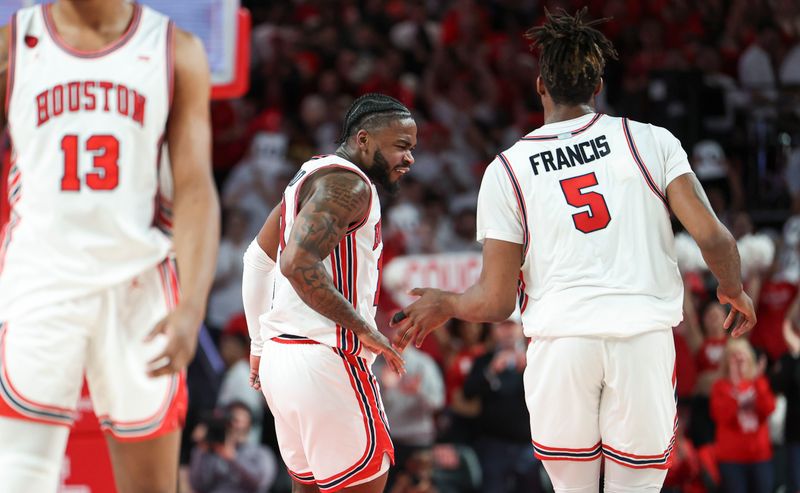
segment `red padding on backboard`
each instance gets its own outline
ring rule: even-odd
[[[250,48],[251,19],[249,11],[244,8],[240,8],[237,15],[236,56],[233,79],[230,83],[222,85],[216,85],[212,87],[211,96],[212,99],[229,99],[243,96],[249,88]]]

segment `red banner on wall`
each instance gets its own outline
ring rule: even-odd
[[[481,254],[473,252],[452,253],[429,255],[419,255],[395,257],[384,267],[383,276],[383,287],[398,305],[405,306],[413,301],[415,297],[408,295],[408,291],[416,287],[430,287],[457,292],[462,292],[475,283],[480,275],[482,264]]]

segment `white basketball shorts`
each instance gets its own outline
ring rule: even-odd
[[[530,412],[532,438],[536,457],[542,460],[562,460],[591,461],[603,456],[622,465],[634,468],[669,469],[677,422],[675,388],[675,348],[670,330],[659,330],[624,338],[604,338],[574,337],[533,339],[528,349],[524,379],[527,404]]]
[[[187,403],[184,374],[153,378],[147,377],[147,363],[163,349],[165,342],[163,336],[145,344],[144,338],[178,301],[178,284],[173,261],[166,262],[121,285],[72,301],[50,306],[37,312],[13,314],[0,322],[0,415],[50,424],[71,426],[76,416],[76,409],[85,375],[94,408],[103,429],[121,441],[135,441],[153,438],[182,427]]]
[[[376,378],[365,360],[311,340],[294,336],[280,336],[270,340],[264,345],[259,372],[263,392],[275,419],[276,433],[281,454],[292,478],[301,484],[315,484],[323,492],[333,492],[374,479],[387,471],[394,458],[394,452]]]

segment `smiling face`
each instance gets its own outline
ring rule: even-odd
[[[374,181],[381,184],[388,192],[394,193],[398,190],[400,181],[405,174],[409,172],[414,161],[412,153],[417,143],[417,127],[413,119],[409,118],[394,119],[383,127],[369,131],[363,129],[359,130],[356,136],[356,141],[363,156],[364,170],[369,177]]]

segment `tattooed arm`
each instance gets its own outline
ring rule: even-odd
[[[322,315],[336,323],[353,331],[368,348],[377,353],[383,354],[390,366],[396,370],[402,369],[402,360],[387,339],[365,321],[335,287],[331,278],[322,263],[345,235],[350,225],[369,213],[371,191],[366,182],[353,172],[336,170],[314,178],[302,187],[308,190],[301,190],[301,204],[286,246],[280,257],[280,268],[304,303]]]

